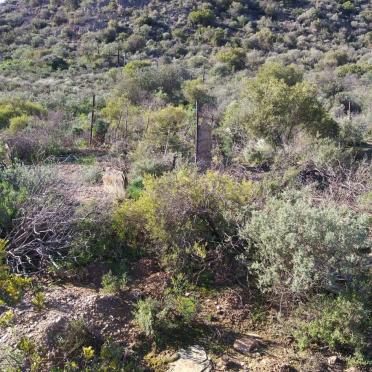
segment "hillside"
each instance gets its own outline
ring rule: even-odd
[[[281,371],[369,371],[372,365],[372,253],[371,249],[372,193],[372,6],[369,0],[207,0],[202,2],[191,0],[0,0],[0,371]]]

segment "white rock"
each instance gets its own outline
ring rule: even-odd
[[[172,363],[170,365],[168,372],[208,372],[212,371],[212,364],[210,360],[209,360],[205,351],[202,347],[195,345],[185,350],[181,349],[178,353],[179,355],[179,359]]]

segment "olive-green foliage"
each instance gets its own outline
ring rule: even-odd
[[[25,118],[28,116],[40,116],[46,113],[44,108],[39,104],[19,99],[15,99],[13,100],[8,100],[0,102],[0,129],[8,127],[12,118],[21,117],[23,125],[20,126],[23,128],[18,128],[20,123],[13,123],[15,130],[19,129],[23,129],[24,125]]]
[[[128,62],[123,69],[126,73],[130,75],[134,75],[136,74],[143,69],[151,67],[151,61],[147,60],[134,60],[129,62]]]
[[[17,133],[17,132],[21,131],[27,127],[30,121],[30,117],[28,115],[22,114],[24,115],[13,117],[11,118],[9,122],[9,130],[13,133]]]
[[[71,358],[75,357],[81,353],[82,347],[90,347],[88,346],[96,347],[101,345],[101,341],[93,334],[84,320],[81,318],[72,320],[68,323],[65,329],[56,337],[57,343],[58,348],[62,351],[65,356]]]
[[[12,310],[10,310],[3,312],[0,316],[0,328],[4,328],[8,326],[12,321],[14,317],[14,314]]]
[[[354,74],[360,76],[370,71],[372,71],[372,65],[365,63],[361,63],[357,64],[353,63],[350,63],[337,67],[336,71],[338,75],[338,76],[343,77],[349,74]]]
[[[333,351],[341,351],[349,355],[353,364],[372,365],[372,357],[370,340],[367,339],[372,330],[372,315],[370,307],[354,294],[340,295],[334,298],[323,295],[319,296],[302,306],[298,311],[298,318],[295,327],[294,336],[300,348],[302,349],[326,346]]]
[[[270,165],[273,159],[275,154],[275,150],[270,144],[263,140],[258,140],[260,141],[252,142],[248,143],[245,147],[243,151],[244,160],[250,165],[263,167],[264,166]]]
[[[275,79],[284,81],[287,86],[293,86],[297,83],[302,82],[303,78],[303,72],[295,65],[290,65],[284,66],[283,64],[275,62],[268,62],[261,66],[257,74],[258,79],[264,80],[269,77]]]
[[[205,26],[213,23],[215,19],[215,15],[211,9],[200,9],[190,12],[190,13],[188,17],[189,21],[194,24],[201,24]]]
[[[219,250],[224,249],[222,260],[227,260],[237,253],[234,249],[230,250],[228,246],[224,246],[226,236],[235,232],[237,220],[242,208],[250,201],[253,193],[252,183],[247,181],[238,182],[229,176],[210,171],[202,175],[197,174],[194,170],[183,169],[176,172],[166,174],[158,179],[147,175],[144,179],[144,189],[136,200],[128,200],[119,206],[114,216],[115,227],[125,243],[130,247],[157,255],[173,270],[191,272],[198,267],[203,267],[206,262],[216,255]]]
[[[213,97],[209,95],[207,87],[203,83],[200,79],[191,80],[185,81],[182,87],[182,92],[187,101],[192,105],[197,101],[200,106],[204,104],[211,103],[213,102]]]
[[[288,67],[277,65],[273,66],[265,65],[259,72],[256,78],[249,81],[241,104],[244,108],[242,117],[241,110],[237,110],[240,115],[236,121],[235,111],[227,111],[224,120],[224,127],[233,127],[237,123],[245,127],[246,131],[259,138],[264,138],[275,145],[286,143],[292,139],[296,131],[303,130],[314,136],[336,136],[338,129],[337,124],[331,119],[317,99],[316,88],[308,83],[301,81],[301,73],[296,71],[292,66]]]
[[[342,3],[341,8],[347,13],[351,13],[355,11],[356,10],[355,6],[352,1],[344,1],[346,2]]]
[[[157,305],[156,301],[150,298],[144,299],[146,300],[141,300],[137,303],[136,308],[134,312],[135,321],[138,326],[143,333],[148,337],[152,337],[155,332],[155,324],[156,309]]]
[[[168,106],[156,112],[152,115],[152,119],[148,129],[145,135],[146,140],[150,143],[153,148],[164,153],[171,152],[186,152],[189,146],[186,139],[186,135],[189,128],[187,124],[187,112],[181,107]]]
[[[241,48],[227,48],[229,49],[224,49],[218,52],[217,56],[216,57],[218,61],[228,64],[232,69],[237,70],[244,68],[245,64],[245,60],[246,56],[245,51]]]
[[[11,221],[16,215],[18,206],[25,200],[26,193],[26,189],[23,187],[19,187],[12,176],[8,173],[2,171],[0,175],[0,236],[6,234],[11,226]]]
[[[352,279],[365,273],[365,262],[366,252],[371,242],[368,235],[368,219],[366,215],[354,213],[348,208],[327,203],[315,205],[305,196],[301,197],[299,193],[286,193],[279,198],[275,197],[268,200],[266,206],[261,210],[253,212],[252,218],[241,231],[241,235],[247,239],[252,239],[252,246],[248,251],[248,255],[253,255],[254,264],[250,267],[257,277],[257,283],[262,290],[274,293],[279,296],[285,295],[301,297],[311,292],[336,286],[339,277],[352,283]]]
[[[172,278],[172,284],[165,292],[162,300],[156,300],[150,297],[139,301],[136,306],[134,313],[135,321],[141,331],[148,337],[160,342],[161,337],[173,330],[188,327],[193,320],[198,310],[198,304],[195,298],[189,295],[185,296],[185,290],[188,285],[186,278],[181,274]],[[185,285],[182,286],[178,285],[181,283]]]
[[[76,269],[98,260],[117,261],[123,258],[123,255],[129,253],[122,249],[122,245],[112,228],[112,211],[110,207],[100,205],[101,213],[94,216],[94,218],[88,218],[87,215],[91,215],[91,208],[98,208],[94,204],[91,206],[78,211],[78,216],[84,216],[75,227],[75,232],[74,237],[70,245],[68,255],[59,263],[63,268]]]
[[[132,104],[128,98],[122,95],[111,97],[106,104],[106,105],[101,111],[102,115],[109,122],[108,133],[111,136],[112,142],[122,138],[127,141],[136,140],[142,133],[142,129],[139,120],[144,121],[143,113],[139,107]]]
[[[334,167],[345,162],[350,156],[350,152],[338,143],[332,140],[327,138],[315,140],[306,150],[306,158],[312,161],[317,168],[318,169],[325,169],[328,167]]]
[[[31,302],[35,307],[36,309],[40,311],[40,310],[44,309],[45,305],[45,296],[42,292],[38,291],[34,296]]]
[[[128,197],[134,199],[138,199],[141,194],[143,187],[144,187],[143,183],[143,179],[142,177],[138,177],[131,181],[127,189],[127,193]]]
[[[120,275],[114,275],[110,270],[107,274],[103,275],[102,280],[102,290],[104,293],[113,294],[117,293],[124,289],[125,289],[128,280],[127,275],[125,272]]]
[[[179,99],[182,82],[188,77],[187,71],[177,65],[161,65],[157,68],[156,66],[149,66],[148,61],[137,61],[124,68],[124,73],[117,86],[118,96],[124,96],[133,104],[138,104],[158,92],[163,92],[168,101],[175,102]]]
[[[163,153],[154,153],[154,147],[147,140],[143,140],[138,143],[136,149],[131,154],[132,165],[131,172],[133,178],[142,177],[147,174],[158,176],[162,175],[164,172],[172,170],[175,157],[175,154],[170,153],[167,155]]]
[[[146,42],[146,41],[143,36],[137,34],[133,34],[129,36],[126,41],[126,49],[131,52],[135,52],[140,50],[145,46]]]
[[[24,291],[30,284],[30,280],[14,274],[10,273],[9,269],[5,263],[5,258],[6,254],[5,250],[7,242],[4,240],[0,240],[0,305],[7,304],[13,305],[21,299]]]

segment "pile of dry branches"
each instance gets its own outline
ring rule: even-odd
[[[47,196],[29,200],[23,205],[18,217],[13,220],[13,227],[7,238],[9,242],[7,249],[7,263],[15,272],[20,273],[39,272],[51,264],[57,266],[55,260],[66,252],[68,245],[72,238],[73,234],[74,210],[63,197],[48,198]]]
[[[7,247],[7,263],[14,272],[21,273],[39,272],[51,265],[57,266],[56,259],[64,254],[73,236],[73,231],[75,224],[75,209],[64,191],[64,184],[53,172],[45,167],[23,167],[18,169],[15,175],[19,187],[27,189],[27,197],[19,207],[16,218],[13,219],[11,228],[7,234],[6,238],[9,243]]]

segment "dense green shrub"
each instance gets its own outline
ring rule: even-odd
[[[20,131],[21,131],[27,127],[30,121],[30,117],[26,115],[20,115],[22,116],[17,116],[10,119],[9,124],[9,129],[12,133],[16,133]]]
[[[189,21],[194,24],[201,24],[205,26],[209,25],[213,23],[215,19],[215,15],[211,9],[201,9],[190,12],[190,13],[188,17]]]
[[[227,264],[237,252],[234,248],[225,243],[225,237],[235,233],[237,220],[243,206],[247,204],[252,197],[253,189],[251,182],[236,182],[231,177],[214,172],[209,172],[204,175],[199,175],[194,171],[184,169],[177,172],[167,174],[159,178],[147,176],[143,179],[144,188],[138,198],[125,201],[116,211],[114,218],[116,228],[125,243],[130,247],[157,255],[171,270],[178,271],[194,272],[201,268],[215,270],[214,266],[218,266],[220,259]],[[223,250],[224,255],[218,254]]]
[[[149,338],[158,343],[162,341],[162,338],[168,334],[172,338],[172,332],[184,329],[189,326],[194,319],[198,309],[198,304],[195,297],[185,296],[182,290],[180,291],[175,285],[179,277],[175,277],[172,284],[166,291],[164,297],[160,300],[156,300],[150,297],[138,302],[134,311],[134,316],[135,322],[141,331]]]
[[[8,127],[11,119],[16,117],[20,117],[23,119],[17,119],[14,121],[18,122],[14,124],[15,130],[19,123],[24,124],[26,116],[40,116],[46,113],[46,110],[39,104],[28,101],[17,99],[7,100],[0,102],[0,129]],[[22,124],[21,127],[25,127]]]
[[[150,298],[146,298],[148,299],[141,300],[136,304],[136,308],[134,314],[135,321],[138,326],[143,333],[148,337],[152,337],[155,332],[155,318],[157,309],[157,305],[156,301]]]
[[[165,154],[168,152],[177,152],[186,153],[189,146],[185,137],[188,130],[187,112],[181,107],[168,106],[156,112],[152,116],[152,122],[145,134],[145,138],[153,148]]]
[[[228,48],[230,49],[226,49],[219,51],[216,57],[218,61],[228,64],[232,69],[237,70],[244,68],[246,55],[243,49],[241,48]]]
[[[371,365],[372,361],[371,346],[368,336],[372,330],[372,318],[371,309],[355,295],[341,296],[334,298],[322,295],[303,305],[298,311],[298,319],[295,326],[294,335],[299,347],[302,349],[326,346],[333,351],[340,351],[352,357],[350,361],[354,364],[366,364]]]
[[[347,2],[342,3],[341,7],[345,13],[353,13],[356,9],[354,3],[350,1],[345,1]]]
[[[124,289],[125,289],[128,280],[127,275],[125,272],[120,275],[114,275],[110,270],[107,274],[103,275],[101,285],[102,283],[102,290],[104,293],[113,294],[117,293]]]
[[[252,239],[252,247],[248,250],[248,254],[253,256],[253,263],[251,269],[257,276],[257,283],[262,290],[271,292],[279,296],[287,295],[301,297],[312,291],[336,287],[339,279],[350,281],[357,276],[362,275],[364,271],[366,252],[370,243],[368,235],[368,216],[361,214],[357,214],[343,207],[338,207],[329,203],[313,204],[305,197],[290,193],[284,195],[280,198],[271,198],[262,210],[253,212],[252,218],[241,231],[242,238]]]
[[[139,104],[159,91],[165,93],[167,100],[173,101],[177,101],[179,97],[182,83],[188,76],[187,71],[179,66],[173,65],[162,65],[157,68],[154,66],[150,66],[147,61],[134,61],[129,66],[124,68],[125,73],[118,82],[117,91],[119,96],[125,96],[133,104]]]
[[[127,40],[126,41],[126,49],[130,52],[136,52],[144,48],[144,47],[146,43],[145,39],[140,35],[132,34],[134,35],[129,36]]]
[[[78,269],[87,265],[90,263],[104,260],[110,262],[120,262],[128,252],[123,251],[121,242],[113,230],[112,225],[112,209],[106,205],[98,205],[94,203],[76,212],[79,219],[75,227],[75,234],[69,246],[69,250],[67,256],[62,259],[59,263],[62,269]],[[85,216],[91,216],[94,208],[99,209],[101,212],[89,218]]]
[[[25,199],[27,191],[25,187],[18,185],[16,181],[13,177],[11,173],[5,172],[0,173],[0,237],[6,235],[11,226],[12,219],[17,215],[18,208]]]
[[[372,70],[372,66],[368,64],[361,64],[350,63],[337,67],[336,71],[338,75],[338,76],[343,77],[349,74],[354,74],[360,76],[367,72]]]
[[[185,81],[182,87],[182,92],[189,104],[194,105],[197,100],[199,107],[205,104],[209,104],[213,103],[213,98],[208,92],[206,85],[199,79],[189,80]]]
[[[333,137],[337,135],[338,129],[337,123],[331,119],[317,98],[317,92],[315,86],[302,81],[302,74],[291,66],[287,67],[276,64],[272,66],[268,64],[261,68],[256,78],[249,81],[240,104],[236,103],[238,110],[227,110],[224,119],[224,127],[231,128],[237,125],[244,128],[249,133],[259,138],[263,138],[275,146],[287,143],[293,139],[294,134],[300,130],[305,131],[314,136]]]
[[[12,305],[20,300],[24,291],[30,284],[31,280],[11,273],[8,266],[5,263],[6,251],[5,251],[7,243],[5,240],[0,240],[0,306],[6,304]]]
[[[316,168],[320,170],[324,169],[324,171],[328,167],[334,167],[338,165],[343,164],[350,156],[350,152],[338,143],[329,139],[325,138],[323,139],[319,139],[307,146],[305,159],[310,161],[314,164]]]
[[[129,198],[136,199],[138,199],[141,194],[143,187],[144,187],[143,183],[143,179],[142,177],[138,177],[133,180],[130,183],[127,189],[127,193]]]

